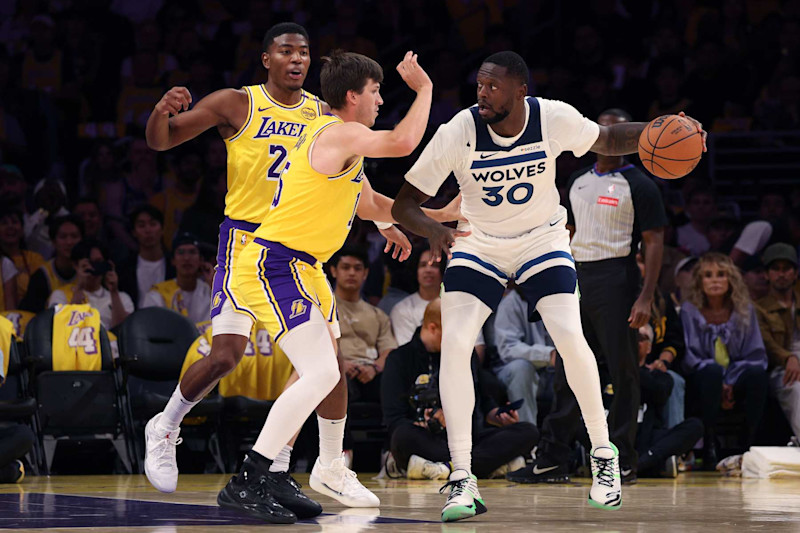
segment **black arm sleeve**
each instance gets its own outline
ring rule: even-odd
[[[20,310],[24,310],[34,313],[39,313],[45,309],[50,294],[49,285],[43,271],[38,269],[30,278],[29,284],[26,293],[24,297],[18,306]]]
[[[636,223],[640,231],[647,231],[669,225],[661,193],[654,181],[647,176],[637,168],[622,172],[630,184]]]

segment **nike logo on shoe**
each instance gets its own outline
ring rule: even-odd
[[[621,475],[623,476],[627,476],[631,474],[632,473],[632,469],[627,469],[629,470],[621,470]]]
[[[344,494],[331,488],[330,486],[323,482],[322,485],[329,490],[341,496],[344,496]]]
[[[538,475],[554,470],[558,468],[558,465],[550,467],[539,469],[538,465],[534,465],[533,470],[533,474]]]

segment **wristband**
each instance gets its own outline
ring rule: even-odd
[[[379,230],[385,230],[390,228],[395,224],[387,222],[386,222],[372,221]]]

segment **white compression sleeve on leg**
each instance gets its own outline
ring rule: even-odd
[[[553,340],[556,348],[563,360],[567,381],[577,400],[593,447],[608,446],[609,442],[608,426],[602,401],[599,374],[596,359],[583,334],[578,295],[561,293],[543,297],[538,303],[536,308],[542,317],[545,327]]]
[[[440,395],[447,431],[449,449],[455,470],[462,469],[471,473],[472,421],[475,399],[471,360],[474,345],[481,327],[491,313],[491,309],[473,295],[462,292],[445,292],[442,297],[442,341],[439,380]]]
[[[274,403],[253,449],[268,459],[274,460],[283,448],[300,429],[304,422],[336,385],[339,380],[339,369],[335,351],[325,319],[317,307],[311,306],[309,322],[293,329],[282,338],[279,344],[300,376],[297,382],[283,392]]]

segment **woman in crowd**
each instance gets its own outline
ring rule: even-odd
[[[12,261],[17,270],[16,283],[16,291],[17,303],[23,299],[27,291],[31,276],[38,269],[46,262],[40,254],[25,248],[24,240],[23,217],[22,212],[8,205],[0,206],[0,253]]]
[[[689,394],[693,401],[687,403],[699,412],[705,427],[703,465],[704,469],[713,470],[718,462],[714,429],[720,408],[729,409],[743,403],[746,416],[746,447],[752,444],[767,398],[767,358],[755,312],[741,275],[729,257],[718,253],[707,253],[701,257],[693,272],[693,280],[687,300],[681,307],[680,315],[683,326],[686,351],[682,367],[687,378]]]

